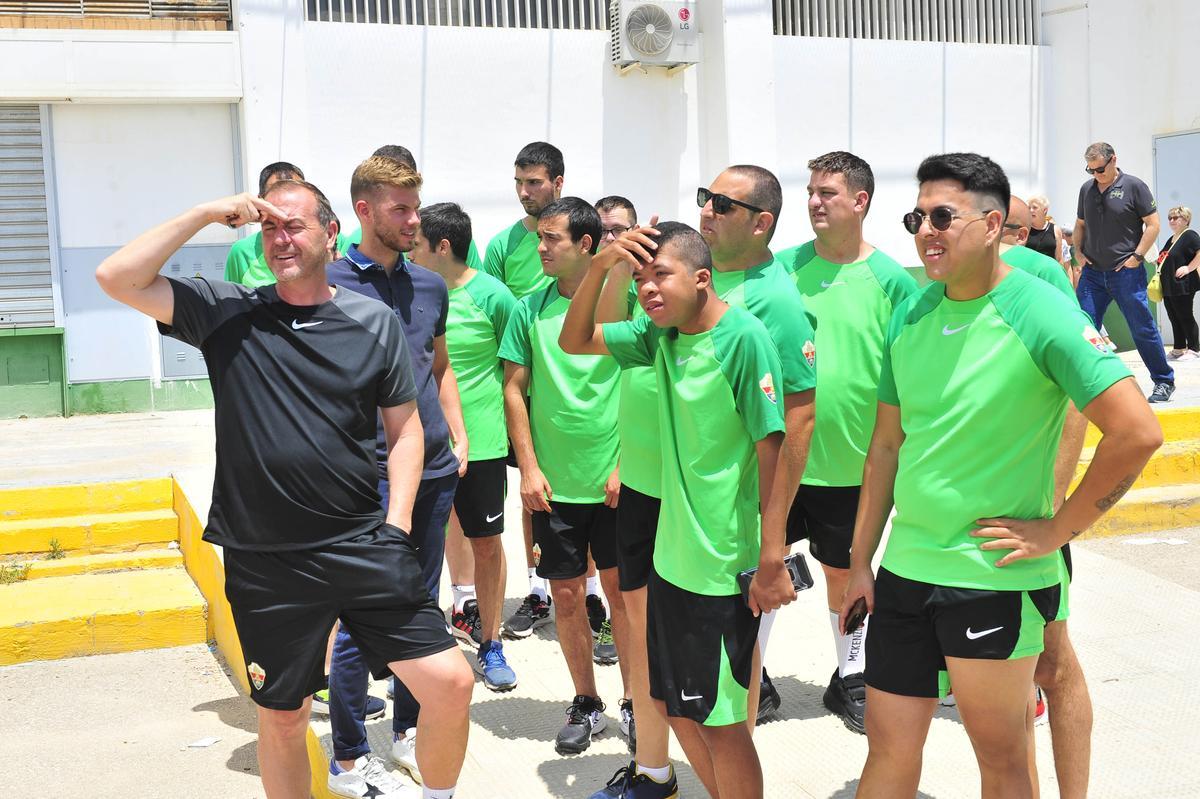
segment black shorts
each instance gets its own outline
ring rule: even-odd
[[[849,569],[850,553],[861,486],[818,486],[801,484],[789,512],[786,528],[786,542],[789,546],[802,539],[809,539],[810,554],[821,563],[832,568]]]
[[[281,710],[299,710],[305,698],[325,686],[324,665],[328,636],[335,620],[340,619],[377,679],[390,674],[389,663],[432,655],[456,645],[442,613],[428,593],[410,536],[389,524],[377,530],[317,549],[270,552],[225,549],[226,592],[251,684],[251,698],[262,707]]]
[[[601,503],[571,503],[550,501],[552,512],[539,511],[532,513],[532,528],[537,576],[547,579],[572,579],[586,574],[589,549],[598,570],[617,566],[616,543],[616,510]]]
[[[647,585],[652,568],[654,546],[661,504],[661,500],[639,492],[623,484],[620,489],[616,526],[616,538],[618,562],[619,586],[622,591],[637,590]]]
[[[497,458],[480,461],[470,461],[465,475],[459,479],[453,502],[454,508],[465,537],[470,538],[490,537],[501,534],[504,528],[504,507],[507,484],[506,458]]]
[[[944,697],[949,685],[945,658],[1010,660],[1037,655],[1043,650],[1044,628],[1059,612],[1061,586],[1028,591],[1012,590],[997,591],[943,586],[906,579],[880,567],[875,584],[875,611],[871,616],[866,643],[867,652],[866,683],[874,688],[895,694],[918,697]]]
[[[751,613],[741,595],[714,596],[697,594],[674,585],[652,571],[648,585],[647,636],[650,696],[665,703],[668,716],[687,718],[707,726],[724,726],[746,721],[750,680],[759,678],[752,671],[760,620]]]

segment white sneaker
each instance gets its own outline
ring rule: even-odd
[[[329,791],[338,796],[360,799],[364,797],[378,797],[382,799],[419,799],[421,792],[417,789],[402,782],[390,772],[379,757],[372,755],[364,755],[356,760],[354,768],[347,771],[340,770],[335,761],[331,761],[327,782]],[[336,768],[340,773],[333,773]]]
[[[422,785],[422,779],[418,767],[416,757],[416,728],[409,728],[406,732],[404,737],[393,741],[391,755],[392,760],[416,782]]]
[[[1190,350],[1186,350],[1175,360],[1182,361],[1191,361],[1200,360],[1200,352]]]
[[[1167,360],[1177,360],[1185,354],[1185,350],[1177,349],[1173,349],[1168,352],[1166,356]]]

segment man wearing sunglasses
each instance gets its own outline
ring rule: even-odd
[[[781,357],[786,436],[773,490],[788,498],[783,507],[789,507],[804,472],[814,424],[816,337],[803,301],[782,264],[776,261],[769,247],[782,206],[782,188],[774,173],[755,165],[734,165],[725,170],[706,188],[697,189],[701,234],[710,248],[714,267],[712,274],[713,288],[720,299],[733,307],[743,307],[765,324]],[[756,709],[756,721],[760,723],[778,708],[782,701],[763,668],[761,683],[750,692],[750,707]],[[764,613],[759,628],[759,654],[763,658],[775,613]],[[776,524],[786,526],[786,519],[767,514],[762,521],[764,529]]]
[[[821,384],[837,389],[823,394],[816,408],[816,419],[808,461],[787,521],[787,545],[808,538],[811,555],[820,563],[826,579],[827,604],[833,630],[837,664],[822,702],[854,732],[864,733],[866,624],[849,635],[843,632],[837,620],[849,574],[850,552],[867,448],[875,419],[876,398],[886,328],[896,305],[917,290],[917,284],[899,264],[863,239],[863,225],[875,189],[871,165],[849,152],[831,152],[809,161],[808,212],[815,240],[779,253],[778,260],[792,276],[807,309],[815,315],[821,355]]]
[[[1143,265],[1146,254],[1155,241],[1160,228],[1155,200],[1148,186],[1141,180],[1120,170],[1114,149],[1107,142],[1096,142],[1085,149],[1086,172],[1094,177],[1080,188],[1075,235],[1082,269],[1077,292],[1081,307],[1092,319],[1095,326],[1100,329],[1108,304],[1115,301],[1126,321],[1139,353],[1154,383],[1149,402],[1168,402],[1175,390],[1174,372],[1167,362],[1160,333],[1148,308],[1146,292],[1148,279]]]
[[[1102,343],[1090,320],[1059,291],[1000,260],[999,244],[1010,196],[1009,181],[995,162],[971,152],[927,157],[918,170],[919,192],[915,209],[903,219],[932,283],[901,303],[889,325],[881,370],[876,421],[864,471],[864,483],[851,553],[851,576],[842,608],[842,623],[861,599],[873,615],[867,646],[868,757],[858,788],[860,797],[916,794],[924,742],[939,696],[952,682],[960,714],[978,758],[983,796],[1032,797],[1033,787],[1027,762],[1026,709],[1045,626],[1058,609],[1061,590],[1059,547],[1088,528],[1127,491],[1162,440],[1161,429],[1124,365]],[[1057,511],[1052,505],[1054,447],[1061,433],[1069,398],[1103,433],[1096,455],[1075,492]],[[877,577],[870,566],[894,504],[895,516]]]

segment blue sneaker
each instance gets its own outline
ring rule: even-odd
[[[514,689],[518,683],[516,675],[512,668],[508,665],[503,653],[503,648],[500,641],[485,641],[479,648],[477,660],[477,669],[482,675],[485,686],[492,691],[502,692]]]
[[[676,777],[672,767],[668,780],[664,783],[656,782],[647,775],[638,773],[636,767],[636,763],[631,761],[629,765],[618,770],[603,789],[592,794],[588,799],[676,799],[679,795]]]

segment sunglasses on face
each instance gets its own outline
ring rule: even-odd
[[[1177,215],[1173,216],[1168,216],[1168,221],[1176,221],[1182,219],[1182,217]]]
[[[619,237],[633,228],[630,227],[617,225],[609,228],[602,228],[602,239],[609,238],[615,238]]]
[[[928,215],[918,209],[904,215],[903,224],[906,230],[914,236],[918,233],[923,223],[927,219],[934,230],[943,232],[949,229],[955,219],[966,218],[968,215],[954,213],[952,209],[942,206],[937,206]],[[982,219],[983,214],[977,214]]]
[[[716,194],[705,188],[698,188],[696,196],[697,207],[704,208],[711,200],[713,212],[719,215],[727,214],[735,204],[756,213],[762,213],[765,209],[734,199],[722,194]]]
[[[1094,168],[1090,167],[1085,167],[1085,172],[1091,175],[1104,172],[1112,162],[1114,156],[1110,156],[1102,166]]]

